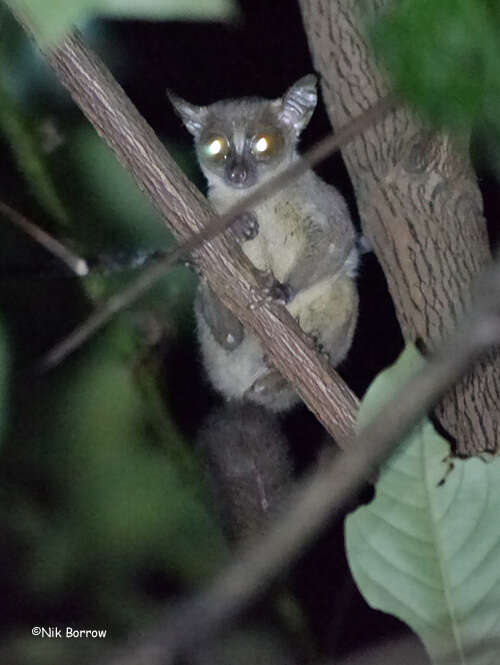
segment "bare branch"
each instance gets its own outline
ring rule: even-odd
[[[464,325],[421,371],[408,381],[387,405],[341,454],[299,485],[291,497],[289,509],[274,524],[265,537],[241,549],[231,565],[225,568],[206,589],[168,613],[155,631],[145,638],[127,647],[103,665],[169,665],[179,653],[189,650],[194,641],[211,637],[229,620],[266,588],[275,575],[292,562],[303,548],[341,508],[345,502],[373,472],[394,446],[471,366],[491,346],[500,342],[500,262],[496,262],[485,276],[481,284],[481,297]]]
[[[23,231],[47,250],[63,262],[78,276],[83,276],[87,275],[89,271],[87,263],[84,259],[74,254],[55,238],[5,203],[0,202],[0,213],[9,219],[12,223]]]
[[[213,213],[202,195],[187,179],[101,61],[85,45],[77,34],[65,40],[61,47],[45,53],[52,67],[96,129],[135,178],[140,188],[146,191],[179,240],[189,243],[168,260],[169,265],[185,251],[192,250],[208,238],[214,238],[195,251],[196,262],[213,289],[228,308],[259,338],[278,371],[296,387],[298,393],[340,445],[351,434],[358,400],[342,380],[316,353],[310,342],[284,307],[268,303],[256,308],[257,294],[261,278],[230,235],[213,237],[229,224],[235,215],[256,203],[324,157],[365,127],[381,118],[393,104],[392,98],[386,98],[364,113],[337,136],[328,138],[314,149],[306,161],[297,162],[288,174],[279,176],[214,223],[213,228],[206,228]],[[120,308],[129,303],[157,279],[163,269],[155,264],[131,289],[99,310],[62,348],[54,351],[47,360],[55,362],[77,346],[102,325]],[[204,229],[199,237],[193,235]]]

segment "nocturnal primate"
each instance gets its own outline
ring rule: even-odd
[[[350,347],[357,317],[358,301],[355,279],[358,257],[355,232],[346,204],[338,191],[309,170],[292,183],[237,219],[232,226],[244,252],[258,269],[269,272],[276,279],[273,291],[297,320],[302,329],[310,334],[335,367],[344,359]],[[220,101],[208,106],[195,106],[171,94],[171,101],[194,139],[199,164],[208,182],[208,197],[218,212],[223,213],[251,190],[286,168],[298,158],[297,143],[300,134],[308,123],[317,103],[316,76],[308,75],[296,82],[278,99],[247,98]],[[275,411],[287,410],[299,400],[294,390],[269,363],[259,342],[217,298],[206,283],[201,281],[195,307],[201,351],[208,376],[217,390],[229,400],[249,400]]]

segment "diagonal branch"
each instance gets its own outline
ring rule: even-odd
[[[49,351],[40,363],[42,368],[48,369],[58,364],[74,351],[114,316],[114,314],[128,306],[143,294],[178,261],[189,256],[193,252],[228,228],[237,216],[269,197],[324,159],[346,144],[363,129],[385,115],[390,109],[393,103],[391,96],[387,96],[359,116],[336,135],[331,134],[318,143],[304,155],[284,171],[267,181],[230,208],[224,215],[212,217],[203,229],[193,234],[178,247],[167,254],[163,259],[157,260],[158,264],[145,271],[133,284],[114,297],[110,299],[67,337]],[[257,272],[254,279],[258,280],[259,276]]]
[[[346,501],[374,471],[377,466],[443,395],[492,345],[500,343],[500,260],[483,276],[479,301],[460,330],[440,349],[429,363],[406,383],[349,446],[331,462],[323,466],[297,487],[291,498],[288,509],[273,525],[265,536],[241,549],[231,564],[224,569],[205,590],[168,612],[154,632],[127,646],[102,665],[170,665],[178,655],[195,646],[195,642],[212,637],[232,618],[261,593],[277,574],[282,572],[333,516],[337,515]]]
[[[60,47],[46,53],[47,59],[63,84],[123,165],[131,172],[141,189],[145,191],[179,240],[189,242],[189,249],[194,248],[193,234],[206,228],[213,214],[206,200],[180,170],[165,148],[97,56],[87,48],[80,36],[74,35],[67,38]],[[258,336],[277,369],[293,384],[302,398],[340,445],[352,432],[357,399],[342,380],[315,352],[310,342],[284,307],[269,303],[255,309],[260,276],[227,233],[206,243],[195,252],[196,262],[213,289],[221,299],[251,331]],[[97,312],[92,329],[98,329],[118,307],[129,301],[128,297],[119,302],[110,303],[107,314]],[[384,99],[372,114],[367,110],[370,124],[380,117],[393,102]],[[362,128],[362,124],[356,123],[346,130],[345,140]],[[324,145],[314,159],[323,158],[332,148]],[[221,223],[220,231],[230,220],[226,217]],[[150,273],[144,280],[144,284],[154,276]],[[161,272],[156,264],[151,270]]]

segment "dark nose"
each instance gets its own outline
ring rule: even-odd
[[[243,160],[234,160],[229,166],[228,173],[228,177],[231,183],[239,186],[243,185],[247,182],[249,174],[249,170],[247,166]]]

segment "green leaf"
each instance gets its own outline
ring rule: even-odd
[[[99,226],[106,224],[112,225],[111,234],[114,246],[118,245],[116,237],[117,233],[130,235],[132,245],[139,248],[150,247],[166,248],[171,242],[171,237],[160,217],[146,196],[139,188],[130,173],[119,163],[111,150],[100,138],[90,125],[82,125],[69,135],[69,139],[63,153],[64,161],[71,163],[72,171],[84,195],[88,200],[88,206],[83,209],[88,220],[87,225],[91,229],[95,219],[99,219]],[[119,220],[120,229],[117,228],[116,220]]]
[[[234,0],[143,0],[139,3],[135,0],[95,0],[96,11],[103,14],[124,17],[146,18],[167,20],[218,20],[225,21],[233,19],[237,16],[237,8]]]
[[[499,637],[500,607],[500,459],[488,464],[477,458],[451,461],[449,446],[426,418],[400,446],[382,468],[374,500],[348,517],[346,523],[346,546],[350,568],[361,592],[372,607],[392,614],[404,621],[419,635],[434,661],[444,657],[460,665],[485,665],[494,663],[498,646],[491,642]],[[410,346],[396,364],[376,379],[369,389],[360,410],[360,419],[366,423],[387,395],[396,391],[413,366],[419,363],[416,350]]]
[[[66,34],[74,25],[78,25],[87,18],[95,0],[7,0],[7,3],[15,14],[22,16],[29,24],[37,40],[45,44],[54,44],[62,40]]]
[[[68,216],[52,179],[46,157],[42,152],[41,141],[36,138],[33,126],[23,109],[8,92],[3,80],[5,72],[3,70],[0,75],[0,130],[10,145],[14,157],[20,170],[24,174],[29,186],[39,203],[51,217],[55,221],[64,226],[68,225],[69,221]],[[5,61],[7,57],[7,50],[2,48],[1,55]]]
[[[234,20],[238,15],[236,3],[232,0],[140,0],[74,0],[30,0],[7,0],[12,10],[25,16],[33,29],[37,38],[46,44],[54,44],[61,40],[72,27],[97,16],[111,16],[119,18],[137,18],[163,20],[214,20],[225,21]]]
[[[66,537],[82,559],[99,560],[104,571],[107,565],[125,569],[145,560],[161,561],[162,567],[186,582],[199,581],[217,568],[224,553],[222,535],[208,508],[200,471],[195,485],[195,474],[187,470],[190,451],[172,422],[164,420],[165,428],[160,434],[151,421],[157,418],[158,404],[151,404],[152,388],[143,393],[137,381],[131,360],[123,350],[132,344],[129,332],[117,323],[98,340],[78,369],[64,386],[63,403],[53,409],[51,423],[57,440],[50,445],[59,450],[59,461],[64,469],[71,469],[71,475],[61,474],[61,484],[71,530],[66,532]]]
[[[435,122],[457,128],[469,127],[472,122],[478,122],[490,118],[499,126],[500,76],[500,7],[497,3],[486,0],[417,0],[402,0],[389,4],[389,9],[371,31],[375,47],[398,92]]]
[[[392,399],[406,380],[424,366],[425,362],[423,358],[414,345],[409,344],[400,356],[395,364],[378,375],[368,389],[363,399],[357,418],[357,429],[360,430],[366,427],[378,411],[387,403]]]

